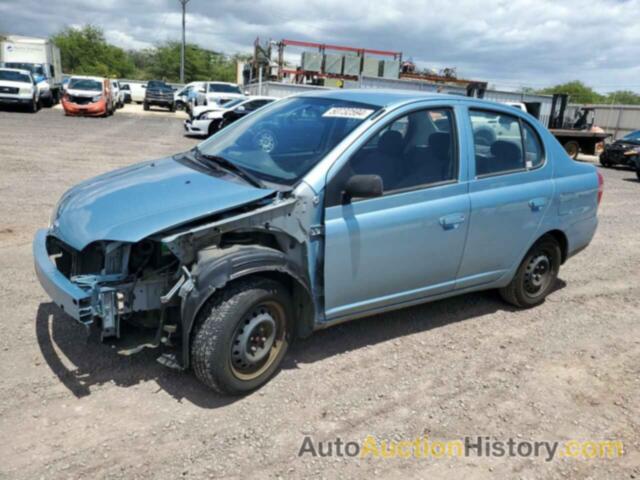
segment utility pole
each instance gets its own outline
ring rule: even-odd
[[[180,82],[184,83],[185,54],[185,30],[186,4],[191,0],[179,0],[181,4],[182,10],[182,35],[181,52],[180,75]]]

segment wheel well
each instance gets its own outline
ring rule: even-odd
[[[315,320],[315,310],[313,300],[309,291],[300,281],[289,274],[284,272],[275,271],[264,271],[240,277],[244,279],[250,276],[258,276],[274,280],[284,285],[290,293],[292,303],[295,313],[295,318],[293,318],[295,335],[299,337],[307,337],[312,333]]]
[[[551,230],[544,235],[549,235],[553,237],[557,241],[560,246],[561,252],[561,261],[562,265],[566,260],[568,255],[568,241],[566,235],[562,231],[558,230]]]

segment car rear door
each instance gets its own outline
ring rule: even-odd
[[[534,127],[524,118],[497,110],[469,109],[466,125],[475,140],[469,144],[470,172],[469,193],[471,204],[471,214],[467,241],[456,287],[460,289],[491,282],[498,279],[520,262],[534,238],[553,197],[552,166],[546,159],[542,142]]]
[[[406,304],[453,289],[463,250],[468,226],[469,201],[465,179],[467,173],[459,159],[467,155],[460,147],[458,117],[450,107],[413,108],[401,113],[361,141],[345,163],[330,171],[325,202],[325,257],[324,268],[325,312],[327,321],[364,314],[391,306]],[[346,204],[341,197],[346,181],[355,174],[380,175],[384,184],[384,195],[375,198],[354,199]]]

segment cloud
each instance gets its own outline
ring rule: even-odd
[[[480,2],[473,0],[446,1],[388,0],[309,0],[302,2],[291,0],[191,0],[187,8],[187,39],[206,48],[230,53],[251,52],[254,38],[275,39],[288,38],[379,49],[400,51],[421,65],[437,68],[455,65],[460,75],[487,81],[498,86],[513,88],[520,86],[538,87],[575,79],[580,79],[602,91],[625,89],[640,91],[640,32],[636,18],[640,8],[640,1],[595,0],[587,3],[581,0],[491,0]],[[0,4],[0,31],[30,35],[49,35],[68,25],[94,24],[103,28],[109,41],[125,48],[144,48],[163,41],[180,39],[181,22],[180,8],[178,0],[102,0],[98,2],[91,0],[3,0]]]

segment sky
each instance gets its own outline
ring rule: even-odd
[[[422,67],[437,69],[456,66],[459,77],[486,81],[498,88],[513,90],[525,86],[538,88],[578,79],[602,92],[625,89],[640,92],[640,0],[489,0],[431,1],[403,0],[190,0],[187,6],[187,41],[209,49],[229,53],[251,53],[254,38],[279,40],[284,38],[375,49],[399,51]],[[103,29],[109,42],[127,49],[147,48],[168,40],[179,40],[181,33],[181,13],[179,0],[0,0],[0,32],[36,36],[49,36],[68,26],[80,26],[90,23]]]

